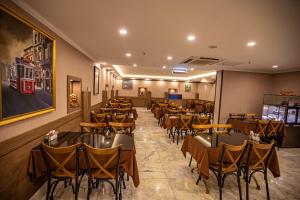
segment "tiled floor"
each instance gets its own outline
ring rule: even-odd
[[[176,199],[179,200],[214,199],[218,199],[218,191],[216,179],[212,174],[208,182],[210,190],[210,194],[206,194],[203,182],[196,186],[197,174],[192,172],[188,166],[189,155],[186,160],[180,150],[182,142],[178,145],[171,142],[166,133],[166,131],[159,127],[151,112],[142,108],[138,110],[139,117],[136,122],[135,139],[140,180],[140,184],[138,188],[134,187],[131,181],[127,182],[127,189],[123,191],[123,199],[148,200]],[[281,177],[275,179],[270,175],[269,181],[270,189],[271,199],[283,199],[287,200],[296,199],[300,199],[300,149],[281,149],[278,153],[281,172]],[[223,199],[238,199],[238,191],[235,177],[227,177],[223,191]],[[92,192],[91,199],[113,199],[113,192],[109,185],[105,184]],[[261,186],[262,190],[256,190],[254,182],[250,186],[250,199],[266,199],[266,194],[262,175],[258,174],[256,176]],[[61,186],[56,189],[55,199],[72,199],[72,194],[70,188],[65,188]],[[85,177],[80,187],[79,199],[86,199],[87,182]],[[30,199],[45,199],[46,184]],[[245,184],[242,182],[243,193],[245,196]],[[192,165],[195,166],[195,161]]]

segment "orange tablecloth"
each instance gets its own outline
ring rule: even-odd
[[[198,140],[195,137],[188,135],[185,139],[182,146],[181,150],[186,158],[186,152],[190,153],[192,157],[196,160],[199,174],[207,179],[208,179],[210,175],[209,170],[209,166],[210,164],[214,164],[218,162],[221,150],[219,147],[212,148],[207,146],[203,144]],[[276,150],[274,150],[269,161],[269,166],[268,166],[274,177],[279,177],[280,175],[280,170]],[[245,159],[248,156],[244,156]]]

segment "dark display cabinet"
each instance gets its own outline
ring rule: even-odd
[[[287,96],[277,95],[265,94],[264,97],[263,102],[263,106],[262,119],[268,120],[266,119],[280,120],[284,121],[287,124],[293,125],[294,124],[300,124],[300,96]]]

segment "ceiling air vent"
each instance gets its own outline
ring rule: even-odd
[[[170,71],[172,71],[172,74],[186,74],[187,72],[187,68],[174,68]]]
[[[221,60],[217,58],[201,57],[191,56],[193,57],[191,57],[187,59],[182,62],[183,64],[196,65],[202,66],[207,65],[212,65],[220,62]]]

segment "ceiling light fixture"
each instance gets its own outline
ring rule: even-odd
[[[167,59],[168,60],[172,60],[174,58],[172,56],[168,56]]]
[[[119,30],[119,33],[122,35],[127,35],[128,31],[125,29],[123,28]]]
[[[194,68],[192,66],[191,71],[194,71]]]
[[[188,35],[187,38],[188,41],[193,41],[197,38],[193,35]]]
[[[104,65],[108,64],[105,62],[100,63],[103,65]]]
[[[137,67],[137,64],[133,64],[133,67]]]
[[[272,68],[278,68],[278,65],[273,65]]]
[[[247,45],[249,47],[253,47],[257,44],[256,43],[255,41],[250,41],[252,42],[248,42]]]
[[[126,57],[131,57],[133,55],[130,53],[126,53]]]
[[[152,79],[147,78],[144,80],[148,81]]]
[[[163,69],[166,69],[166,66],[162,66]]]
[[[172,80],[175,82],[177,82],[177,80]]]

